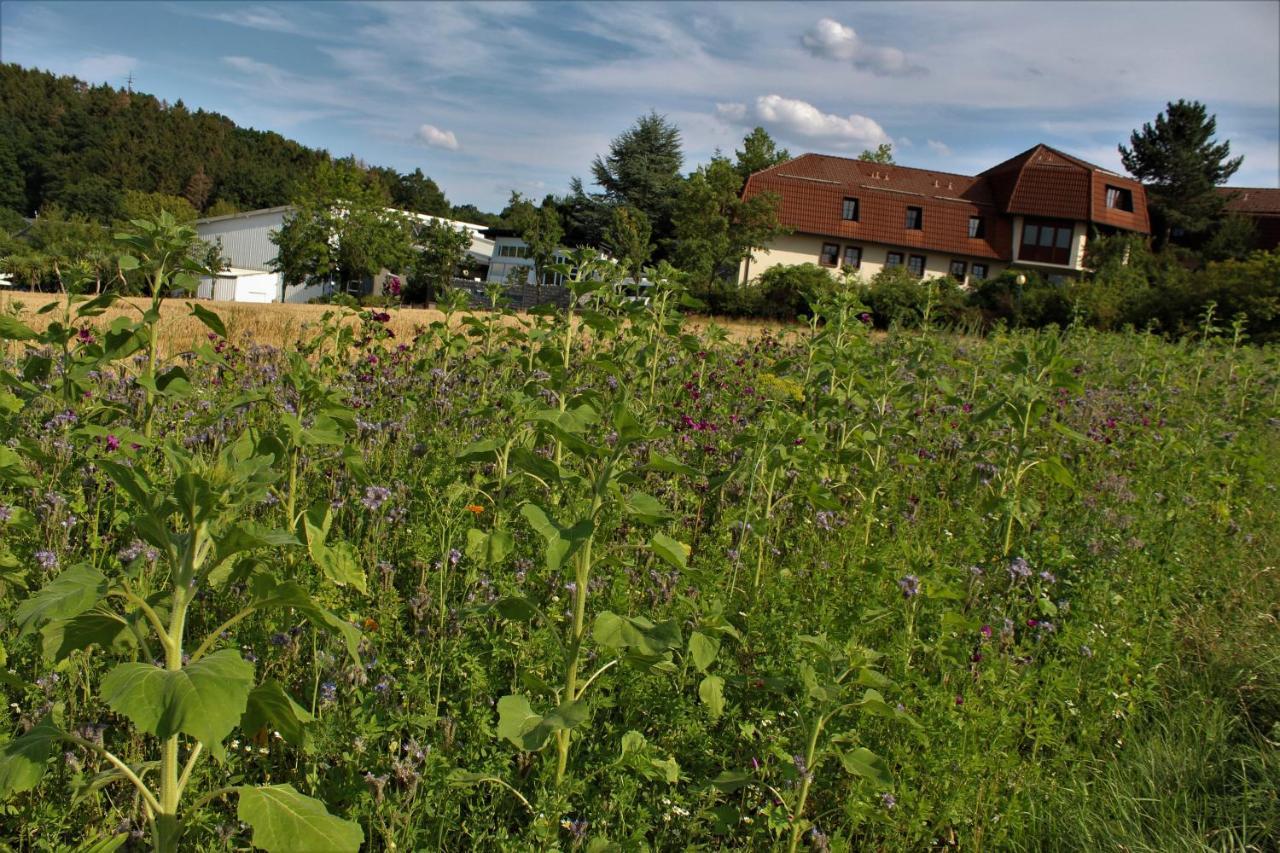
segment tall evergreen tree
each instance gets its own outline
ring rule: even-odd
[[[611,205],[628,204],[643,212],[650,220],[655,237],[660,243],[671,236],[671,212],[682,178],[683,153],[679,129],[664,116],[652,112],[639,118],[633,126],[614,139],[607,157],[597,156],[592,165],[592,175]]]
[[[605,235],[605,243],[618,261],[625,273],[638,282],[641,278],[643,267],[654,250],[651,241],[651,226],[643,212],[628,205],[613,208],[611,224]]]
[[[744,184],[749,177],[754,173],[791,159],[787,149],[778,148],[774,140],[763,127],[756,127],[744,138],[742,150],[735,150],[736,159],[735,166]]]
[[[1216,117],[1208,114],[1205,105],[1195,101],[1178,100],[1167,104],[1166,110],[1158,115],[1154,123],[1147,123],[1130,135],[1130,148],[1120,144],[1119,150],[1124,167],[1145,184],[1153,217],[1157,221],[1162,245],[1167,244],[1175,227],[1192,234],[1204,232],[1221,217],[1226,199],[1214,189],[1228,180],[1240,167],[1244,157],[1229,158],[1230,142],[1215,142]]]

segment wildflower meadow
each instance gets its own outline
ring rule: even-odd
[[[600,261],[582,253],[562,269],[574,296],[568,308],[517,314],[444,300],[442,320],[394,335],[394,310],[334,310],[278,347],[232,335],[209,303],[189,303],[204,333],[170,352],[160,347],[160,295],[196,276],[185,227],[141,221],[120,243],[119,267],[146,275],[154,300],[105,324],[112,294],[54,300],[46,309],[0,315],[0,670],[7,716],[0,737],[0,843],[12,850],[879,850],[1274,850],[1280,847],[1280,575],[1280,350],[1249,344],[1247,317],[1228,327],[1208,313],[1198,334],[1181,339],[1071,327],[972,336],[934,327],[875,330],[852,294],[826,298],[807,324],[742,340],[685,319],[688,296],[660,283],[648,304],[615,296]]]

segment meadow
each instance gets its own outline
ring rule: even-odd
[[[861,306],[844,296],[818,306],[814,323],[776,332],[688,323],[671,288],[643,307],[611,300],[582,256],[572,286],[584,299],[561,313],[314,311],[263,340],[264,313],[154,299],[127,313],[110,295],[0,315],[0,606],[6,722],[0,748],[0,838],[13,850],[741,850],[1274,850],[1280,847],[1280,542],[1280,357],[1212,327],[1182,341],[1073,327],[966,337],[931,328],[872,333]],[[164,235],[142,235],[129,262],[167,283]]]

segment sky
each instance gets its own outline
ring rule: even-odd
[[[1231,185],[1280,187],[1280,3],[1274,2],[907,2],[836,3],[298,2],[0,3],[0,60],[121,86],[132,76],[134,90],[224,114],[240,125],[279,132],[304,144],[404,171],[420,168],[439,183],[453,203],[500,211],[513,189],[536,199],[565,192],[573,175],[590,182],[591,160],[641,115],[655,109],[681,128],[687,171],[721,151],[730,155],[753,126],[763,126],[794,155],[808,151],[848,156],[889,141],[900,164],[972,175],[1041,142],[1121,172],[1117,145],[1174,99],[1200,99],[1218,119],[1218,136],[1246,159]]]

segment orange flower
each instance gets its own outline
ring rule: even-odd
[[[368,617],[364,619],[362,624],[364,629],[369,632],[377,631],[379,627],[379,623],[372,617]]]
[[[466,506],[466,510],[476,515],[482,514],[485,510],[483,506],[476,504],[471,504]]]

